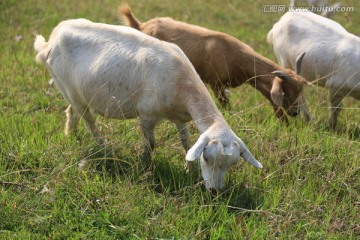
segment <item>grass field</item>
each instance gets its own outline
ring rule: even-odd
[[[83,17],[94,21],[118,24],[117,7],[123,2],[112,0],[95,1],[15,0],[0,1],[0,239],[359,239],[360,232],[360,102],[350,98],[346,99],[339,119],[340,125],[338,131],[331,131],[326,127],[329,112],[327,90],[315,87],[307,87],[306,93],[313,118],[310,124],[305,124],[299,119],[291,119],[289,127],[276,120],[269,103],[259,92],[246,85],[231,90],[232,111],[221,109],[229,124],[264,166],[263,170],[255,169],[243,161],[231,169],[226,178],[226,188],[215,200],[198,184],[194,183],[184,170],[185,156],[175,127],[167,121],[158,127],[156,133],[157,147],[153,155],[154,171],[140,171],[139,158],[141,154],[141,137],[135,120],[119,121],[98,117],[98,122],[108,143],[105,149],[97,147],[83,123],[79,130],[80,140],[74,137],[65,138],[63,131],[67,104],[56,88],[49,88],[48,82],[50,75],[43,66],[34,64],[33,32],[41,33],[47,39],[54,26],[64,19]],[[266,34],[282,13],[263,12],[265,4],[284,4],[288,1],[267,0],[207,1],[193,0],[175,1],[157,0],[151,1],[139,0],[134,3],[128,2],[139,19],[145,21],[156,16],[167,16],[231,34],[252,46],[257,51],[275,61],[273,51],[266,41]],[[353,12],[340,13],[334,18],[351,32],[360,36],[360,1],[342,1],[344,5],[355,7]],[[76,166],[84,158],[95,164],[83,171]],[[192,124],[192,141],[199,135]]]

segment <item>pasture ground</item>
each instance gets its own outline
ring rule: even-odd
[[[87,18],[93,21],[117,24],[117,7],[123,2],[112,0],[95,1],[15,0],[0,1],[0,239],[265,239],[357,239],[360,235],[360,122],[360,102],[350,98],[344,100],[344,109],[340,114],[338,130],[334,132],[327,129],[328,107],[327,91],[314,86],[305,89],[313,119],[310,124],[305,124],[299,119],[291,119],[289,127],[282,124],[274,118],[272,109],[266,99],[250,86],[245,85],[231,90],[232,110],[221,110],[230,125],[264,166],[263,170],[256,169],[242,161],[227,174],[225,191],[214,200],[199,184],[194,183],[184,170],[185,158],[175,127],[167,121],[158,127],[156,133],[157,147],[153,155],[154,171],[142,171],[139,162],[141,151],[141,137],[137,129],[135,120],[119,121],[99,117],[98,122],[108,142],[104,150],[95,145],[88,131],[82,122],[79,131],[80,138],[64,137],[63,130],[65,119],[64,110],[68,105],[56,89],[48,86],[49,74],[43,66],[34,64],[33,32],[41,33],[47,39],[53,27],[63,20],[73,18]],[[276,0],[210,1],[191,0],[177,1],[156,0],[152,1],[139,0],[129,3],[137,17],[144,21],[157,16],[166,16],[228,33],[247,43],[257,51],[275,61],[272,49],[266,42],[266,34],[282,13],[266,11],[269,5],[288,3]],[[360,1],[342,1],[344,5],[355,7],[353,12],[339,13],[335,18],[350,32],[360,36]],[[76,166],[84,158],[93,163],[88,169],[82,171]],[[199,135],[191,124],[193,143]]]

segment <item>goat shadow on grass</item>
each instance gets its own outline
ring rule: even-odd
[[[254,210],[260,209],[264,201],[263,192],[256,188],[249,188],[247,183],[242,183],[234,186],[230,186],[226,189],[224,191],[219,197],[220,200],[227,203],[229,213],[234,213],[243,212],[249,214]]]
[[[206,189],[204,185],[201,181],[202,179],[200,171],[200,165],[196,173],[190,174],[185,172],[185,168],[178,164],[171,163],[165,158],[157,158],[155,164],[156,165],[154,170],[153,179],[155,186],[154,190],[159,193],[168,193],[176,195],[179,195],[191,198],[195,195],[200,194],[203,204],[216,206],[218,204],[222,205],[226,204],[228,208],[229,213],[237,213],[242,212],[246,215],[251,214],[252,211],[261,208],[264,200],[262,191],[255,187],[249,187],[248,183],[244,183],[233,185],[234,184],[232,180],[227,181],[224,189],[219,192],[216,196],[212,195],[210,191]]]
[[[156,158],[153,162],[154,167],[153,172],[153,181],[155,185],[154,190],[159,193],[164,193],[164,192],[176,194],[185,189],[189,187],[195,186],[197,182],[200,178],[200,171],[193,173],[187,173],[185,168],[185,163],[186,163],[184,158],[179,159],[179,161],[183,160],[184,164],[180,164],[173,163],[164,157],[159,157],[161,158]]]
[[[200,183],[201,179],[200,167],[196,173],[191,174],[186,172],[185,167],[186,161],[181,157],[179,161],[183,160],[183,164],[171,162],[167,157],[158,156],[154,156],[150,164],[142,165],[141,156],[129,157],[128,159],[122,157],[123,153],[120,148],[112,147],[101,147],[96,145],[90,147],[82,159],[87,161],[84,170],[104,172],[116,181],[120,178],[130,178],[136,182],[145,181],[152,184],[155,192],[162,194],[164,193],[192,197],[195,191],[203,196],[203,200],[208,204],[212,205],[217,203],[226,204],[230,213],[247,212],[246,210],[254,210],[259,209],[263,202],[263,197],[262,192],[255,188],[249,188],[246,183],[234,185],[231,180],[227,182],[224,189],[216,196],[212,196],[202,183]]]
[[[175,192],[185,187],[194,185],[196,182],[191,174],[187,174],[185,168],[171,162],[166,157],[152,156],[152,159],[145,160],[140,156],[134,155],[130,156],[126,156],[120,147],[109,146],[103,147],[96,145],[89,147],[85,152],[79,164],[80,169],[105,173],[111,177],[116,181],[119,177],[122,178],[131,179],[136,182],[146,181],[147,182],[151,182],[154,186],[154,190],[159,193],[168,192]]]
[[[110,146],[100,146],[95,144],[89,147],[85,152],[79,163],[79,168],[83,170],[87,170],[101,172],[105,172],[109,175],[114,178],[125,176],[134,169],[135,159],[129,159],[121,157],[123,155],[121,149],[116,147]]]

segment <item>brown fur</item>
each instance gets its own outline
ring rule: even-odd
[[[290,115],[296,115],[298,112],[298,99],[302,92],[303,86],[305,81],[293,71],[285,69],[259,54],[254,51],[250,46],[227,34],[211,30],[201,27],[174,20],[170,18],[155,18],[143,23],[137,20],[128,6],[122,6],[119,10],[122,15],[125,22],[130,26],[159,39],[177,44],[182,49],[189,59],[204,82],[210,85],[221,104],[225,106],[229,104],[229,101],[225,94],[226,87],[236,87],[244,83],[248,83],[262,93],[270,102],[274,108],[277,117],[287,120],[282,110],[283,107]],[[282,79],[270,73],[277,70],[283,71],[291,77],[287,79]],[[282,100],[279,105],[274,102],[274,97]]]

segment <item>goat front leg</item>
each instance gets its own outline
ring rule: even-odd
[[[180,122],[174,121],[176,122],[174,122],[180,135],[180,138],[182,145],[186,152],[190,149],[190,135],[188,127],[186,123]]]
[[[186,123],[180,122],[173,122],[175,123],[178,130],[179,131],[182,145],[187,153],[187,152],[190,148],[190,135],[188,127]],[[186,172],[189,173],[196,173],[197,171],[197,162],[193,161],[185,161],[187,162],[185,166]]]
[[[143,137],[143,151],[142,158],[143,162],[147,163],[147,164],[151,162],[151,153],[155,147],[155,143],[154,130],[156,123],[156,121],[151,119],[144,118],[140,118],[140,129],[142,133]]]
[[[226,108],[230,108],[230,101],[226,95],[225,90],[226,89],[224,85],[220,84],[214,84],[216,85],[211,85],[212,90],[213,90],[216,97],[222,106]]]
[[[340,94],[338,90],[334,89],[330,89],[329,94],[331,106],[330,108],[329,127],[334,131],[337,125],[337,119],[341,109],[341,105],[342,100],[344,97]]]

